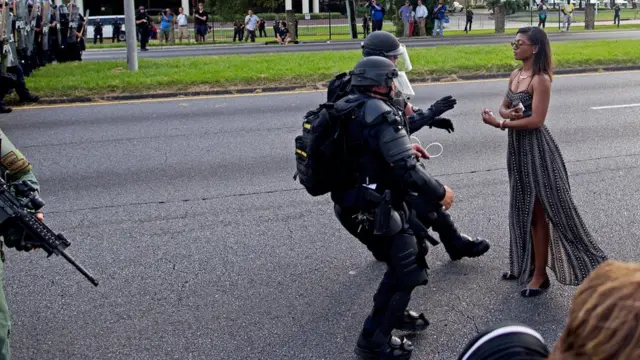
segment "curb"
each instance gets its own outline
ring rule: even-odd
[[[311,85],[298,84],[300,85],[277,86],[267,87],[256,87],[232,89],[220,89],[196,91],[151,93],[117,95],[109,96],[58,98],[43,98],[37,103],[48,105],[82,103],[121,101],[187,97],[229,95],[285,92],[311,88]],[[461,75],[433,76],[420,77],[410,79],[415,83],[421,82],[424,83],[454,83],[460,80],[480,80],[508,78],[512,72],[500,72],[498,73]],[[640,70],[640,65],[629,65],[627,66],[607,66],[586,68],[560,69],[554,72],[554,75],[562,75],[583,74],[603,72],[620,72],[625,71]],[[325,90],[328,82],[323,82],[312,86],[320,91]]]

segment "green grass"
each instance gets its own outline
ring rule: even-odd
[[[256,62],[256,55],[238,55],[191,57],[163,59],[140,59],[138,73],[128,73],[126,61],[110,61],[54,64],[38,70],[28,80],[29,87],[34,93],[50,97],[96,96],[129,93],[143,93],[159,91],[193,90],[284,85],[297,85],[303,87],[327,81],[340,72],[350,70],[361,57],[360,51],[259,54],[260,60]],[[422,79],[432,76],[491,73],[509,71],[519,65],[514,59],[509,43],[496,45],[446,46],[430,48],[410,48],[410,55],[415,68],[408,74],[411,79]],[[639,64],[640,60],[640,40],[603,40],[595,41],[558,42],[552,44],[555,68],[571,68],[587,66]]]

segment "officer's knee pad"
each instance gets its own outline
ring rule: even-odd
[[[426,270],[426,266],[420,262],[418,258],[419,254],[417,240],[413,235],[405,233],[400,233],[394,237],[391,247],[390,264],[393,270],[398,288],[405,289],[411,289],[417,286],[428,284],[428,276]]]

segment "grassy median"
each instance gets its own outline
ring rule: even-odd
[[[189,57],[154,60],[150,59],[140,59],[138,73],[128,73],[126,61],[108,61],[54,64],[38,70],[27,81],[28,86],[34,93],[48,97],[96,96],[174,91],[239,88],[244,87],[268,87],[280,85],[312,86],[328,80],[338,73],[350,70],[361,57],[360,50],[348,51],[292,53]],[[409,48],[414,68],[408,75],[412,79],[423,79],[436,76],[482,74],[510,71],[519,65],[514,59],[509,43],[495,45],[445,46],[430,48]],[[552,43],[554,66],[561,69],[581,67],[640,64],[640,40],[603,40]]]

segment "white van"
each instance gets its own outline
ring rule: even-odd
[[[92,43],[94,36],[94,24],[96,23],[96,19],[100,19],[103,25],[103,36],[104,40],[108,39],[112,39],[113,29],[113,25],[118,18],[122,24],[121,31],[119,37],[121,42],[126,41],[125,24],[125,16],[123,15],[121,16],[89,16],[87,23],[87,37],[86,41]]]

